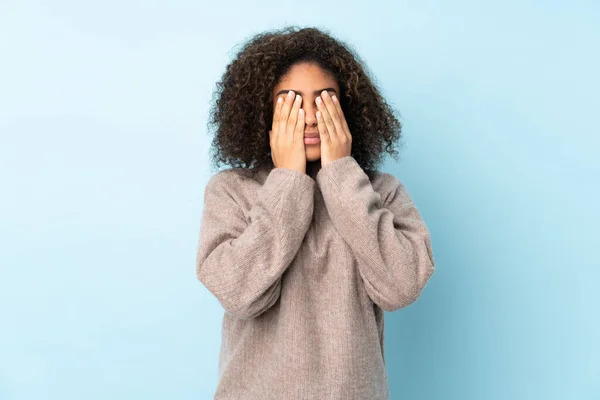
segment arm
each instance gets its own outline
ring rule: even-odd
[[[258,316],[274,304],[279,297],[281,289],[281,276],[291,263],[299,248],[312,220],[315,182],[311,177],[298,171],[285,168],[273,168],[257,194],[256,203],[249,212],[248,221],[236,201],[234,190],[242,183],[235,173],[223,170],[209,180],[204,193],[204,206],[196,264],[196,276],[218,300],[227,312],[241,319],[250,319]]]
[[[368,177],[352,156],[346,156],[325,165],[319,172],[316,179],[322,192],[328,212],[338,232],[349,246],[356,259],[359,272],[364,282],[366,290],[373,302],[387,311],[392,311],[410,304],[416,300],[435,269],[430,234],[420,214],[402,183],[390,174],[379,175],[385,199],[375,190]]]

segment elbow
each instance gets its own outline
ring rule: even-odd
[[[260,299],[253,301],[242,298],[242,296],[236,296],[236,294],[231,292],[227,293],[211,286],[205,282],[203,282],[204,286],[211,292],[221,305],[225,313],[237,319],[244,320],[250,320],[258,317],[266,311],[272,304],[263,304]]]
[[[196,275],[198,279],[214,296],[219,302],[226,313],[240,320],[249,320],[254,319],[260,316],[268,310],[276,303],[280,296],[280,292],[281,288],[279,280],[264,292],[254,293],[244,287],[231,287],[227,288],[218,280],[211,279],[212,274],[203,274],[202,268],[198,268]]]
[[[221,303],[226,313],[237,319],[242,320],[249,320],[254,319],[258,317],[264,313],[267,309],[266,308],[262,309],[250,306],[240,307],[235,307]]]
[[[432,251],[430,235],[427,230],[421,245],[415,245],[413,248],[413,257],[410,257],[410,262],[405,261],[398,265],[393,266],[391,269],[399,272],[395,279],[396,285],[392,285],[384,296],[383,294],[379,297],[381,301],[377,304],[383,309],[387,311],[394,311],[398,309],[406,307],[417,301],[431,276],[435,270],[435,264]]]
[[[268,294],[259,298],[254,301],[250,302],[236,301],[238,302],[228,301],[225,299],[219,299],[219,300],[225,311],[225,312],[238,319],[243,320],[249,320],[257,318],[263,314],[273,306],[278,299],[279,292],[274,293],[269,293],[273,296],[269,298]]]
[[[212,281],[210,277],[211,274],[210,274],[208,270],[208,266],[204,268],[203,269],[203,264],[197,263],[196,266],[196,276],[197,280],[205,286],[208,290],[214,294],[215,291],[212,288]]]
[[[420,269],[418,274],[412,279],[403,282],[393,290],[391,291],[390,295],[380,299],[377,303],[379,307],[387,311],[392,312],[410,305],[418,300],[429,279],[435,270],[433,263],[427,263],[427,265]]]
[[[379,300],[377,303],[379,307],[389,312],[392,312],[402,308],[404,308],[415,302],[420,296],[420,291],[416,287],[416,285],[411,285],[400,288],[398,288],[393,295],[388,298]]]
[[[270,286],[267,290],[256,295],[248,297],[242,296],[236,301],[228,301],[230,302],[221,301],[221,303],[228,312],[237,318],[245,320],[254,319],[259,317],[271,309],[280,298],[281,290],[281,279],[278,279],[275,283]]]

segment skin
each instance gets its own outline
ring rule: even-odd
[[[301,107],[305,114],[305,133],[312,132],[319,132],[321,138],[320,143],[312,144],[304,144],[308,171],[318,166],[323,166],[339,158],[350,155],[352,138],[338,100],[340,90],[337,82],[329,72],[312,63],[300,63],[293,66],[290,70],[278,83],[272,90],[272,95],[274,110],[277,110],[277,100],[280,96],[284,100],[290,90],[302,96]]]

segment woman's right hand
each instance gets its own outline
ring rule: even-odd
[[[302,97],[299,95],[294,96],[294,92],[291,90],[285,98],[279,97],[275,107],[273,119],[272,130],[269,131],[271,152],[272,159],[276,168],[285,168],[294,169],[306,174],[306,159],[304,139],[305,116],[304,111],[300,107]]]

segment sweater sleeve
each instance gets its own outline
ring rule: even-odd
[[[273,168],[262,186],[258,190],[255,203],[246,216],[238,204],[239,198],[235,192],[243,182],[236,173],[229,170],[219,172],[210,179],[204,191],[204,204],[196,262],[196,276],[218,300],[227,312],[241,319],[255,318],[272,306],[279,297],[281,289],[281,276],[291,263],[300,246],[312,220],[315,182],[311,177],[298,171],[286,168]]]
[[[408,305],[416,300],[435,269],[430,234],[420,214],[402,183],[391,174],[381,173],[377,179],[381,179],[381,194],[375,191],[369,178],[352,156],[346,156],[325,165],[317,175],[316,180],[322,193],[329,214],[336,229],[349,246],[357,262],[357,266],[367,292],[374,303],[387,311],[392,311]]]

